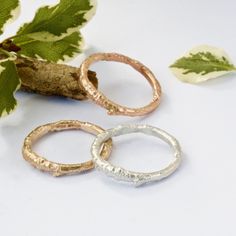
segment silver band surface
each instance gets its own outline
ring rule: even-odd
[[[133,183],[137,186],[150,182],[160,180],[172,174],[179,166],[181,162],[181,148],[177,140],[172,136],[166,132],[158,128],[146,125],[134,124],[127,125],[120,125],[112,129],[109,129],[99,134],[94,141],[91,148],[91,152],[94,163],[96,168],[102,171],[107,175],[121,181],[129,182]],[[142,133],[160,138],[161,139],[170,145],[174,153],[174,158],[172,162],[166,167],[160,170],[153,172],[146,173],[130,171],[120,167],[112,165],[112,164],[105,160],[103,160],[99,154],[104,142],[112,137],[121,135],[129,133]]]

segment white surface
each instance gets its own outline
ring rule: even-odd
[[[174,60],[186,51],[199,44],[208,44],[224,48],[236,64],[235,40],[236,36],[235,24],[236,20],[235,10],[236,4],[234,0],[174,0],[170,1],[158,0],[143,1],[139,0],[100,0],[95,18],[82,30],[88,45],[84,55],[78,57],[71,63],[78,66],[84,57],[90,53],[103,51],[108,52],[113,51],[126,54],[139,60],[151,68],[161,83],[164,93],[161,106],[149,116],[141,118],[109,117],[103,109],[90,102],[80,102],[56,98],[50,98],[22,93],[17,94],[20,103],[16,112],[0,121],[0,219],[1,235],[7,236],[92,235],[146,235],[223,236],[235,236],[236,194],[235,122],[236,118],[235,104],[236,96],[236,75],[231,75],[197,86],[182,83],[173,77],[168,67]],[[76,119],[93,122],[105,128],[111,128],[120,123],[145,123],[159,127],[174,135],[181,143],[184,153],[184,160],[180,169],[173,175],[164,181],[139,188],[134,188],[114,182],[97,171],[74,176],[56,178],[36,170],[22,159],[21,148],[24,137],[36,126],[61,119]],[[112,98],[126,105],[141,105],[150,100],[150,89],[143,78],[127,66],[110,63],[98,63],[92,68],[98,72],[101,90]],[[154,170],[164,165],[172,157],[168,147],[154,139],[143,136],[123,136],[114,140],[114,149],[111,159],[114,163],[137,170]],[[89,147],[94,137],[81,132],[66,132],[49,136],[41,141],[36,147],[37,151],[52,160],[79,162],[90,158]],[[19,25],[33,16],[33,9],[40,5],[55,1],[32,1],[22,0],[22,14],[18,21],[9,26],[7,34],[12,35]],[[70,155],[66,155],[69,149]]]

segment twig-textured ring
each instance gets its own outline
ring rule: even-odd
[[[123,181],[134,183],[136,186],[141,185],[148,182],[160,180],[168,176],[174,172],[179,166],[181,162],[181,150],[180,146],[178,142],[174,137],[162,130],[155,127],[150,126],[146,125],[119,125],[118,127],[111,129],[105,131],[97,136],[92,146],[91,151],[95,165],[95,167],[102,171],[106,174],[118,180]],[[157,137],[163,140],[169,144],[172,148],[174,152],[174,158],[172,162],[165,168],[158,171],[147,173],[136,172],[127,170],[113,165],[107,161],[102,159],[99,153],[99,151],[104,142],[108,141],[111,137],[131,133],[135,133],[138,132]]]
[[[88,97],[94,101],[94,102],[108,110],[108,115],[120,115],[135,116],[139,116],[147,114],[155,110],[160,103],[161,91],[161,87],[159,83],[152,72],[148,68],[138,61],[123,55],[115,53],[98,53],[90,56],[81,64],[80,69],[80,80],[86,92]],[[93,84],[89,81],[87,77],[89,66],[93,63],[98,61],[114,61],[124,63],[129,65],[142,74],[146,78],[153,89],[153,99],[151,103],[143,107],[139,108],[129,108],[118,104],[110,100],[103,94],[97,90]]]
[[[74,173],[85,171],[94,168],[94,164],[92,160],[83,163],[75,164],[63,164],[50,161],[45,158],[38,155],[32,151],[32,144],[40,138],[48,133],[52,132],[75,129],[78,130],[80,129],[96,135],[104,131],[103,129],[96,125],[87,122],[83,122],[75,120],[67,120],[51,123],[38,127],[29,134],[25,139],[22,151],[24,159],[30,163],[38,169],[49,172],[55,176],[59,176]],[[101,149],[101,153],[102,158],[107,159],[111,153],[112,145],[111,138],[104,143]]]

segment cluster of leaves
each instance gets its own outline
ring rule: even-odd
[[[19,56],[38,58],[53,62],[64,61],[65,59],[74,57],[76,54],[81,52],[83,45],[83,39],[80,33],[80,29],[90,20],[95,13],[96,7],[96,2],[93,0],[60,0],[59,3],[53,6],[46,6],[39,9],[30,23],[26,23],[18,30],[17,34],[3,41],[0,45],[0,117],[5,114],[9,114],[16,106],[17,102],[14,96],[15,91],[20,87],[20,81],[14,61]],[[0,36],[3,32],[4,27],[8,21],[13,19],[16,14],[20,6],[19,0],[1,0],[0,13]]]
[[[209,46],[203,45],[205,46],[199,46],[193,49],[184,56],[179,59],[173,64],[170,67],[175,76],[182,81],[190,83],[197,83],[201,82],[221,76],[236,70],[235,66],[231,62],[227,54],[221,49]]]

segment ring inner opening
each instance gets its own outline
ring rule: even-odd
[[[161,139],[151,136],[140,133],[131,133],[121,136],[113,137],[113,141],[114,147],[111,155],[109,159],[109,162],[116,166],[119,166],[126,169],[131,171],[146,172],[152,172],[160,170],[168,166],[173,160],[173,151],[169,145]]]
[[[100,61],[91,65],[90,69],[96,71],[99,82],[99,91],[103,93],[106,97],[112,101],[124,106],[135,108],[137,108],[145,106],[151,102],[153,97],[153,93],[152,88],[147,80],[144,76],[129,65],[123,63],[110,61]]]
[[[45,135],[35,142],[32,147],[33,151],[39,155],[42,156],[48,160],[55,162],[66,164],[73,164],[85,162],[91,160],[90,150],[91,144],[94,139],[94,135],[85,132],[80,130],[63,130],[65,131],[52,132]]]

